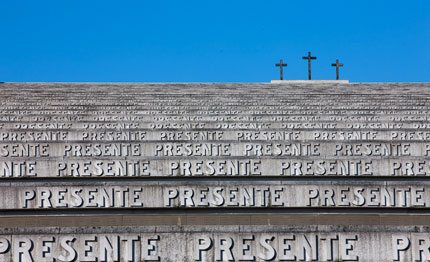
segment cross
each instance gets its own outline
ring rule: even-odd
[[[283,80],[283,68],[284,66],[287,67],[287,64],[283,64],[283,60],[281,59],[279,64],[275,64],[275,66],[279,66],[280,68],[280,80]]]
[[[308,52],[308,56],[306,57],[302,57],[303,59],[307,59],[308,61],[308,79],[311,80],[311,60],[317,59],[315,58],[317,57],[312,57],[311,54],[311,52]]]
[[[339,67],[342,67],[343,65],[344,64],[339,64],[339,60],[337,59],[336,58],[336,63],[334,64],[332,64],[332,66],[336,66],[336,80],[339,80]]]

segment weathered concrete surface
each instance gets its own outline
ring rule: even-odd
[[[430,231],[428,227],[404,227],[400,229],[396,227],[364,226],[251,226],[199,226],[167,227],[159,226],[155,227],[75,228],[38,228],[22,230],[18,228],[4,229],[0,236],[0,257],[6,261],[39,261],[55,258],[61,261],[214,261],[425,261],[429,259],[428,247]]]
[[[97,209],[120,208],[149,209],[154,208],[160,209],[181,208],[193,209],[204,208],[224,208],[233,209],[256,208],[265,209],[270,208],[277,209],[300,208],[353,208],[386,209],[399,208],[428,209],[430,205],[430,181],[367,181],[363,179],[342,181],[318,180],[293,180],[289,179],[265,181],[261,179],[247,180],[240,179],[222,180],[217,179],[192,181],[191,179],[183,180],[170,180],[150,181],[129,179],[125,181],[117,181],[81,180],[75,182],[71,179],[59,182],[43,181],[25,181],[2,183],[0,209],[6,210],[13,209]]]
[[[306,81],[271,83],[211,83],[155,84],[125,83],[0,83],[0,261],[175,261],[423,261],[430,260],[429,206],[430,200],[430,83],[358,83]]]
[[[430,216],[427,212],[411,214],[406,212],[386,213],[364,212],[364,210],[359,210],[355,212],[340,210],[325,209],[320,212],[301,212],[297,213],[289,211],[285,212],[273,212],[274,210],[262,212],[239,210],[233,210],[229,212],[221,212],[217,210],[213,212],[207,212],[207,210],[194,210],[192,211],[180,209],[173,212],[150,211],[146,210],[139,212],[127,210],[119,210],[104,212],[87,212],[86,215],[70,212],[47,210],[37,212],[38,215],[24,215],[30,214],[35,211],[23,212],[14,212],[15,214],[2,215],[0,218],[0,228],[6,228],[61,227],[65,229],[68,227],[86,227],[149,226],[160,225],[179,226],[212,225],[210,226],[231,225],[247,225],[262,226],[285,225],[331,225],[352,226],[363,225],[386,226],[430,226]]]

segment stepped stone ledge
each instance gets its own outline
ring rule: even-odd
[[[275,80],[270,83],[0,83],[0,261],[319,261],[429,261],[430,255],[430,83],[351,83],[346,80]]]

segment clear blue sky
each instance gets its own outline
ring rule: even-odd
[[[322,1],[288,1],[197,0],[108,1],[88,0],[23,1],[1,0],[0,5],[0,81],[46,81],[77,82],[86,81],[109,82],[265,82],[279,78],[279,69],[273,65],[281,59],[288,63],[286,79],[307,79],[307,61],[300,59],[310,51],[318,58],[312,63],[313,79],[335,79],[335,69],[330,66],[338,57],[345,65],[341,70],[341,78],[356,82],[430,82],[430,0],[396,1],[360,0]]]

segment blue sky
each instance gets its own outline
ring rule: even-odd
[[[70,1],[23,1],[1,0],[0,5],[0,81],[97,82],[265,82],[279,78],[279,69],[273,65],[282,59],[289,64],[285,72],[285,79],[307,79],[307,61],[300,59],[310,51],[318,58],[312,64],[313,79],[335,79],[335,69],[330,66],[337,58],[346,65],[340,70],[341,78],[356,82],[430,82],[430,0],[403,1],[353,0],[331,1],[259,1],[225,0],[139,1],[80,0]]]

